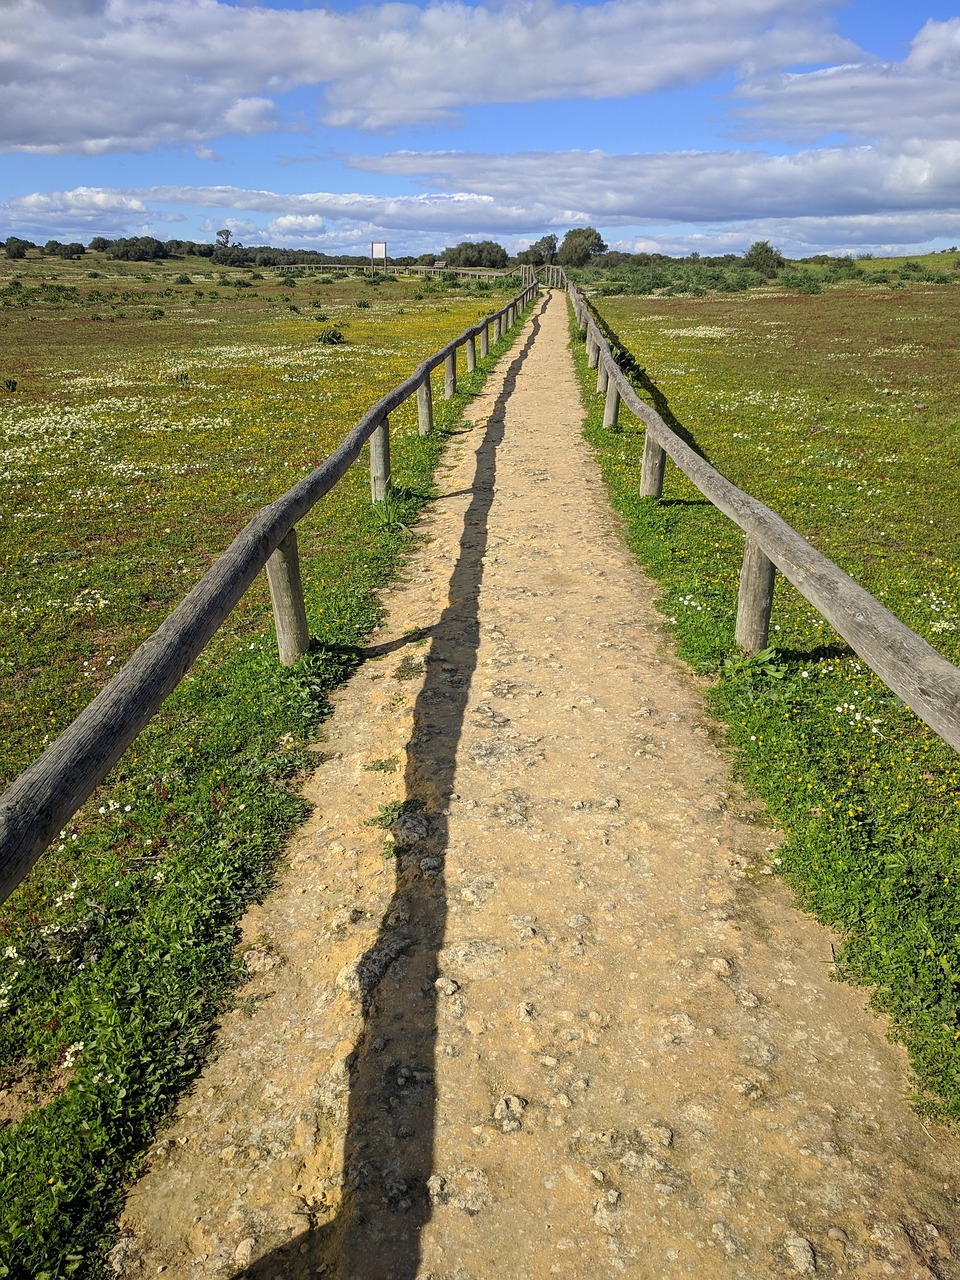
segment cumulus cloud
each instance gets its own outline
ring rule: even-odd
[[[411,178],[442,191],[470,191],[492,199],[495,205],[538,215],[540,221],[558,226],[581,220],[602,226],[648,222],[716,222],[767,217],[827,217],[960,207],[960,141],[913,142],[893,151],[870,147],[830,147],[782,156],[743,151],[615,155],[600,151],[540,152],[505,155],[482,155],[453,151],[429,153],[402,151],[352,162],[359,168]]]
[[[752,122],[756,133],[806,140],[839,133],[858,138],[899,138],[954,139],[957,135],[957,122],[960,117],[960,17],[942,21],[929,20],[913,40],[908,54],[902,62],[857,62],[799,74],[783,74],[746,81],[737,92],[751,103],[739,112],[741,117]]]
[[[867,215],[851,217],[783,218],[758,219],[714,226],[658,228],[647,234],[609,237],[610,247],[629,252],[659,252],[671,255],[740,253],[756,240],[768,240],[789,257],[803,257],[819,253],[838,254],[871,252],[881,256],[917,252],[941,239],[960,244],[960,216],[956,213],[925,212],[905,215]]]
[[[951,199],[940,206],[926,198],[915,179],[911,187],[907,167],[863,149],[856,181],[870,190],[870,200],[838,196],[833,188],[843,172],[851,169],[849,154],[838,149],[830,156],[761,157],[748,153],[708,156],[699,174],[699,156],[620,157],[594,153],[522,156],[513,171],[499,158],[487,157],[486,184],[500,191],[434,192],[413,197],[324,192],[289,194],[227,186],[196,187],[158,186],[123,191],[89,188],[23,196],[0,204],[0,217],[13,230],[32,238],[45,233],[62,237],[143,233],[184,216],[178,210],[189,206],[205,211],[202,223],[210,233],[226,224],[246,241],[350,252],[374,239],[386,238],[397,252],[424,252],[464,238],[493,237],[520,248],[549,227],[559,230],[586,222],[608,228],[607,237],[616,247],[672,253],[740,251],[755,239],[769,239],[793,256],[851,249],[894,252],[943,238],[960,242],[960,145],[947,159],[953,175],[952,185],[940,174]],[[870,185],[886,163],[886,202]],[[687,185],[689,194],[680,201],[674,189]],[[560,173],[565,173],[576,195],[564,187]]]
[[[274,99],[264,93],[266,75],[252,73],[252,55],[234,58],[231,41],[245,39],[243,30],[219,32],[236,11],[213,0],[174,0],[170,3],[105,0],[91,16],[91,5],[41,0],[12,0],[4,13],[2,82],[0,86],[0,149],[56,154],[71,152],[94,154],[124,150],[145,151],[159,145],[196,144],[225,133],[256,133],[276,128]],[[51,21],[50,5],[58,11]]]
[[[0,207],[0,214],[17,229],[68,224],[99,230],[98,219],[144,224],[188,207],[209,211],[213,218],[239,217],[261,227],[264,238],[286,243],[348,242],[375,232],[395,237],[430,236],[437,242],[472,235],[508,238],[587,223],[611,230],[624,227],[680,228],[684,244],[699,235],[740,237],[743,228],[757,228],[754,238],[785,237],[789,225],[791,244],[815,251],[827,242],[868,246],[880,243],[921,243],[935,236],[960,237],[960,141],[911,142],[889,149],[867,146],[810,149],[785,156],[746,151],[613,155],[602,151],[535,152],[507,155],[404,151],[352,161],[355,167],[418,182],[428,189],[421,194],[392,195],[321,191],[290,194],[227,185],[203,186],[156,185],[119,191],[89,188],[19,197]]]
[[[443,230],[468,225],[481,229],[502,230],[511,227],[526,228],[529,224],[529,203],[497,200],[490,194],[470,192],[433,193],[399,196],[325,192],[285,194],[227,186],[197,187],[157,186],[137,189],[130,195],[153,204],[191,205],[275,215],[287,238],[299,227],[305,232],[318,227],[323,220],[345,225],[353,223],[395,229]]]
[[[855,48],[828,30],[819,4],[788,4],[777,0],[682,0],[612,0],[600,5],[581,5],[545,0],[529,0],[495,6],[437,5],[399,17],[399,6],[383,10],[388,28],[368,43],[370,50],[390,54],[359,66],[327,89],[327,121],[359,127],[389,127],[397,122],[427,124],[446,122],[464,104],[580,98],[618,98],[694,83],[736,65],[767,67],[785,65],[835,58]]]
[[[33,193],[13,198],[0,204],[0,216],[13,229],[34,236],[48,232],[57,238],[87,237],[99,234],[114,236],[125,235],[145,227],[155,221],[180,220],[183,215],[155,211],[140,197],[130,193],[102,188],[80,187],[69,191]]]
[[[324,8],[300,10],[238,7],[215,0],[8,0],[4,13],[3,82],[0,88],[0,148],[51,153],[143,151],[158,145],[200,145],[224,133],[255,134],[280,127],[283,94],[307,85],[319,90],[325,123],[373,129],[442,124],[468,105],[576,98],[614,98],[688,84],[738,65],[758,75],[771,67],[860,57],[858,50],[829,30],[823,0],[610,0],[594,5],[565,0],[506,0],[491,6],[465,3],[389,4],[342,12]]]

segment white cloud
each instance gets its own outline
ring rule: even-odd
[[[386,53],[329,85],[327,121],[359,127],[390,127],[399,122],[426,124],[446,123],[457,110],[471,103],[587,98],[614,99],[694,83],[740,63],[771,67],[788,47],[788,64],[830,58],[854,48],[827,30],[814,3],[786,4],[778,0],[689,0],[664,3],[656,0],[615,0],[599,5],[562,4],[552,0],[534,0],[492,6],[438,5],[392,22],[393,6],[383,10],[386,29],[368,44],[372,53]]]
[[[498,182],[511,202],[481,193],[442,193],[398,197],[316,192],[291,195],[231,187],[154,187],[123,191],[88,188],[18,197],[0,205],[0,217],[10,230],[33,238],[88,239],[94,235],[163,234],[163,222],[183,220],[182,208],[205,210],[201,223],[209,235],[226,224],[246,243],[265,243],[352,253],[373,239],[385,238],[397,253],[419,253],[469,238],[493,237],[512,247],[523,247],[546,229],[589,223],[602,227],[613,246],[678,254],[739,252],[756,239],[770,239],[791,256],[852,250],[883,252],[911,251],[937,240],[960,243],[960,189],[955,185],[953,204],[940,208],[906,200],[885,210],[875,201],[867,211],[829,197],[832,179],[845,168],[843,152],[835,153],[832,166],[814,175],[815,163],[806,173],[811,202],[767,200],[767,208],[751,207],[751,188],[765,189],[771,178],[761,165],[784,160],[752,156],[709,157],[712,167],[699,185],[688,183],[700,203],[649,199],[652,170],[636,165],[632,194],[622,179],[605,180],[604,161],[615,165],[623,159],[663,161],[658,183],[662,192],[689,181],[682,165],[694,166],[699,157],[611,157],[589,152],[569,157],[525,156],[522,171],[533,179],[526,189],[517,175],[511,190],[503,165]],[[582,209],[563,192],[543,187],[551,168],[568,164]],[[732,187],[741,193],[724,211],[719,194]],[[524,189],[539,193],[526,199]]]
[[[141,231],[154,221],[180,220],[183,215],[162,213],[158,216],[143,199],[130,193],[99,188],[81,187],[68,191],[30,194],[13,198],[0,204],[0,211],[5,225],[31,237],[48,234],[54,238],[80,238],[85,240],[95,235],[121,236]]]
[[[470,104],[578,98],[617,98],[695,82],[738,64],[758,74],[771,67],[860,56],[857,49],[828,30],[824,0],[606,0],[598,5],[561,0],[505,0],[495,5],[461,3],[387,4],[346,12],[238,7],[212,0],[8,0],[3,20],[4,75],[0,93],[0,148],[51,153],[144,151],[158,145],[200,145],[225,133],[253,134],[278,128],[283,94],[308,85],[321,91],[325,122],[372,129],[441,124]]]
[[[420,153],[405,151],[353,161],[357,168],[406,177],[441,190],[470,192],[492,199],[496,207],[516,210],[516,217],[558,226],[581,220],[599,225],[675,222],[712,223],[769,217],[832,217],[960,207],[960,140],[928,143],[913,142],[891,151],[867,146],[821,148],[787,156],[741,151],[614,155],[602,151],[484,155],[461,152]]]
[[[755,240],[768,240],[789,257],[799,258],[821,253],[833,254],[864,253],[893,256],[935,248],[939,242],[960,243],[960,214],[959,210],[953,213],[930,213],[889,216],[760,219],[716,226],[677,226],[657,228],[641,234],[608,237],[609,247],[628,252],[656,252],[681,256],[696,252],[704,256],[743,252]]]
[[[419,182],[430,189],[416,196],[317,191],[292,194],[230,186],[149,186],[120,191],[90,188],[17,197],[0,206],[0,214],[11,228],[29,236],[32,228],[89,229],[89,234],[121,234],[123,222],[139,230],[194,207],[221,224],[239,220],[262,242],[345,245],[375,234],[406,242],[428,237],[434,247],[473,235],[512,240],[589,223],[616,235],[616,228],[647,228],[658,241],[698,247],[699,238],[741,246],[757,238],[772,238],[796,254],[838,247],[925,243],[936,237],[960,239],[960,140],[906,144],[898,149],[835,147],[777,156],[745,151],[616,155],[598,151],[488,155],[460,152],[401,152],[353,161],[356,167]]]
[[[960,17],[941,22],[929,20],[912,42],[908,56],[901,62],[859,62],[801,74],[784,74],[743,84],[738,93],[752,103],[738,114],[754,123],[757,133],[806,140],[839,133],[863,139],[956,139],[960,117]]]
[[[489,194],[462,192],[396,196],[325,192],[285,194],[226,186],[202,187],[157,186],[137,189],[132,194],[153,204],[184,204],[270,214],[285,220],[283,225],[289,234],[300,218],[305,229],[316,227],[318,219],[344,224],[355,222],[395,229],[444,229],[466,225],[498,229],[514,225],[525,229],[530,223],[526,205],[499,201]]]

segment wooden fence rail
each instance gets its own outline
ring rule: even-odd
[[[178,684],[261,571],[267,569],[281,662],[289,666],[305,653],[310,643],[297,552],[295,527],[355,462],[368,438],[371,442],[371,485],[373,501],[385,500],[390,486],[389,415],[416,393],[421,433],[432,428],[431,372],[444,365],[446,395],[455,392],[457,352],[480,337],[482,352],[488,350],[488,329],[493,326],[495,338],[506,332],[540,288],[534,280],[508,304],[471,327],[416,367],[412,374],[373,405],[325,461],[277,500],[258,512],[158,629],[144,641],[114,678],[51,745],[0,795],[0,902],[13,891],[68,820],[84,802]]]
[[[753,654],[767,645],[776,571],[780,571],[847,642],[893,692],[953,748],[960,751],[960,671],[764,504],[740,490],[673,432],[660,415],[640,398],[614,357],[609,344],[588,305],[572,282],[565,282],[586,346],[589,366],[603,368],[606,392],[604,424],[615,427],[620,401],[647,427],[640,484],[640,496],[661,497],[665,460],[668,455],[700,492],[745,532],[746,542],[740,586],[736,632],[737,643]]]
[[[322,273],[333,271],[351,272],[357,275],[383,275],[429,277],[455,275],[462,279],[490,281],[505,281],[520,276],[520,283],[524,285],[528,282],[524,276],[523,268],[469,268],[440,266],[380,264],[327,262],[315,263],[270,264],[268,268],[280,275]],[[231,264],[213,264],[227,267]]]

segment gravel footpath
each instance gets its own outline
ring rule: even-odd
[[[221,1028],[218,1052],[151,1153],[145,1175],[132,1189],[112,1267],[119,1276],[461,1280],[710,1277],[958,1277],[958,1141],[922,1125],[910,1107],[907,1063],[860,992],[833,981],[831,934],[797,912],[769,866],[778,838],[735,787],[689,672],[665,649],[649,584],[626,550],[585,443],[562,294],[543,300],[473,407],[473,427],[454,440],[406,579],[385,594],[390,616],[327,725],[319,768],[307,786],[314,817],[292,842],[278,889],[243,920],[249,983]],[[407,801],[390,833],[366,820]]]

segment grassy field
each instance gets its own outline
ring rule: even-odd
[[[643,431],[627,413],[619,433],[604,432],[594,373],[583,371],[590,434],[635,549],[660,583],[660,604],[684,657],[708,678],[709,703],[728,728],[744,778],[788,835],[773,861],[807,906],[842,933],[837,970],[870,987],[912,1055],[920,1107],[941,1119],[960,1120],[960,799],[957,757],[894,697],[790,586],[778,581],[770,652],[750,661],[737,653],[733,637],[742,536],[668,461],[663,501],[637,499]],[[960,389],[953,374],[960,344],[956,285],[908,284],[896,289],[849,283],[828,286],[816,297],[772,287],[730,295],[594,298],[607,325],[634,357],[636,388],[726,476],[765,502],[953,661],[960,662]]]
[[[391,418],[396,492],[390,511],[372,510],[362,461],[299,528],[314,651],[288,672],[277,665],[265,585],[255,586],[174,696],[0,914],[0,1277],[99,1276],[125,1180],[162,1115],[200,1066],[215,1016],[239,978],[235,924],[246,903],[265,889],[286,833],[304,812],[293,782],[310,760],[304,747],[326,707],[325,694],[357,662],[356,649],[380,617],[375,592],[410,544],[405,525],[431,491],[432,468],[464,397],[478,386],[482,373],[461,380],[462,396],[449,404],[437,399],[437,436],[421,440],[411,404]],[[407,375],[418,361],[509,297],[508,291],[411,280],[374,284],[344,275],[219,270],[206,260],[144,265],[111,262],[91,253],[72,263],[38,256],[0,264],[0,471],[5,517],[0,527],[0,776],[8,782],[67,724],[180,599],[252,514],[316,465],[376,398]]]

